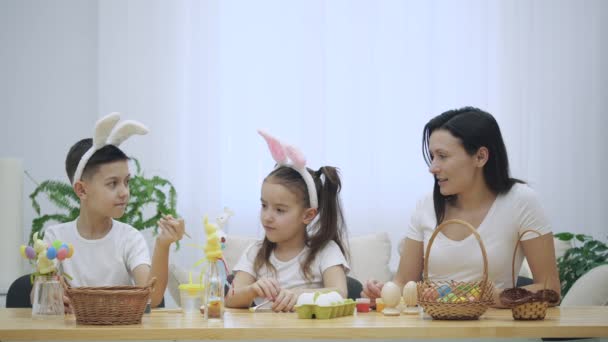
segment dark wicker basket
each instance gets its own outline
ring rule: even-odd
[[[427,246],[424,261],[424,266],[423,281],[419,282],[417,287],[418,295],[418,304],[423,307],[425,312],[429,314],[433,319],[446,320],[473,320],[478,319],[493,303],[493,284],[488,279],[488,268],[487,253],[480,237],[475,228],[465,221],[459,220],[447,220],[438,226],[433,233]],[[457,223],[463,225],[469,229],[476,238],[481,249],[483,258],[483,276],[480,281],[472,282],[442,281],[430,281],[428,275],[428,265],[431,247],[438,233],[446,226],[453,223]],[[441,298],[437,299],[426,298],[425,294],[429,292],[436,292],[440,295],[447,286],[449,289],[453,300],[445,301]]]
[[[66,294],[70,299],[76,319],[77,324],[98,325],[119,325],[140,324],[148,302],[154,287],[155,279],[154,277],[147,286],[142,287],[140,286],[119,286],[66,288]]]
[[[519,235],[513,255],[512,264],[512,275],[513,287],[509,289],[505,289],[500,296],[500,302],[511,309],[514,320],[544,320],[549,303],[556,304],[560,300],[559,296],[555,291],[546,289],[546,280],[545,283],[545,289],[534,293],[523,288],[516,288],[515,260],[517,251],[522,238],[526,233],[531,232],[541,236],[541,234],[535,230],[526,230]]]

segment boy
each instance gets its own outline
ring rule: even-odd
[[[73,243],[76,256],[62,262],[63,271],[73,277],[70,286],[83,286],[146,285],[152,277],[156,277],[155,289],[151,297],[151,306],[155,307],[161,303],[167,285],[169,248],[172,243],[181,239],[184,233],[184,222],[168,216],[158,221],[160,232],[157,236],[151,264],[146,242],[141,233],[131,226],[115,220],[123,215],[129,199],[129,180],[128,157],[116,146],[133,134],[145,134],[148,129],[135,122],[123,122],[127,125],[116,125],[119,119],[115,113],[102,119],[97,123],[95,139],[103,142],[84,139],[72,146],[66,158],[66,171],[75,192],[80,200],[80,216],[74,221],[48,227],[44,235],[44,240],[49,243],[57,240]],[[130,131],[123,126],[140,125]],[[104,129],[111,132],[99,132]]]

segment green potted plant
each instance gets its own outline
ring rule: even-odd
[[[137,159],[131,158],[135,165],[136,171],[129,184],[130,198],[124,214],[118,221],[126,223],[141,231],[150,228],[154,228],[154,234],[157,234],[158,227],[155,223],[164,215],[171,215],[178,218],[176,210],[176,201],[177,195],[174,186],[167,180],[157,176],[149,178],[145,177]],[[61,223],[75,220],[79,215],[79,199],[74,192],[70,184],[59,181],[48,180],[38,184],[32,179],[37,186],[30,196],[33,208],[37,215],[32,222],[32,230],[30,234],[30,244],[35,234],[41,235],[45,224],[52,222]],[[39,199],[43,194],[47,196],[51,203],[62,212],[42,214]],[[152,212],[146,216],[144,212]]]
[[[558,239],[571,243],[573,247],[569,248],[564,255],[557,259],[557,263],[559,275],[561,282],[561,289],[562,297],[566,296],[565,295],[576,281],[578,279],[587,272],[600,265],[608,264],[608,246],[603,242],[594,239],[590,236],[582,234],[576,234],[566,232],[553,235]]]

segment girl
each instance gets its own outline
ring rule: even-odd
[[[527,234],[522,238],[523,253],[519,251],[516,263],[516,273],[521,266],[523,257],[527,257],[535,283],[525,288],[534,291],[544,288],[545,279],[547,288],[560,293],[560,283],[556,266],[553,239],[550,225],[541,207],[535,192],[521,181],[510,177],[507,154],[499,127],[493,116],[476,108],[467,107],[461,109],[448,111],[430,120],[425,126],[423,136],[423,153],[434,179],[434,192],[419,202],[411,219],[397,273],[393,281],[402,286],[409,281],[420,281],[423,268],[423,253],[435,228],[443,221],[451,219],[460,219],[470,223],[481,236],[488,255],[489,279],[495,284],[494,301],[496,306],[501,306],[498,297],[502,289],[512,287],[512,254],[520,232],[530,229],[538,231],[542,236]],[[478,281],[482,276],[482,259],[480,249],[470,231],[460,225],[451,225],[443,229],[433,244],[429,264],[429,277],[434,280]],[[364,286],[363,295],[372,298],[378,298],[383,284],[370,279]]]
[[[260,219],[265,231],[265,238],[249,247],[234,268],[236,273],[233,283],[234,291],[230,291],[226,297],[226,306],[237,308],[249,307],[253,300],[257,306],[265,302],[276,312],[292,310],[300,293],[329,289],[338,291],[345,298],[347,294],[346,273],[349,269],[346,259],[345,231],[343,218],[338,195],[341,187],[339,176],[336,168],[327,166],[315,171],[306,168],[304,159],[294,147],[282,145],[279,141],[260,131],[267,143],[278,166],[264,179],[261,191],[261,204]]]

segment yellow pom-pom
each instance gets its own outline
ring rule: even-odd
[[[23,258],[27,259],[27,256],[25,250],[26,250],[26,246],[25,245],[21,245],[20,248],[20,253]]]
[[[74,253],[74,248],[72,244],[70,243],[68,243],[69,250],[68,253],[67,258],[71,258]]]

